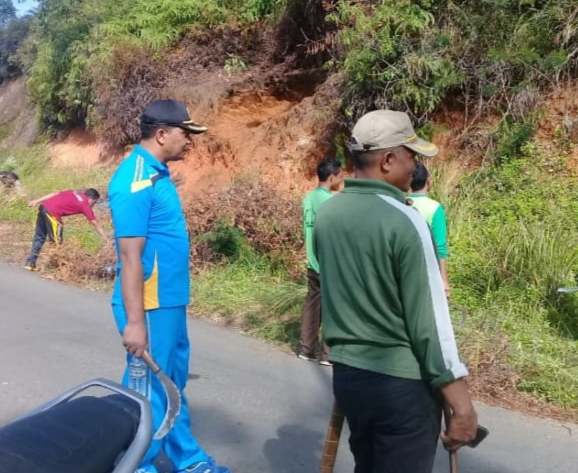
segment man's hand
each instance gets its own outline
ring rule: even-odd
[[[36,200],[31,200],[30,202],[29,200],[28,206],[31,208],[36,207],[34,206],[38,205],[38,201]]]
[[[452,413],[452,414],[449,420],[449,427],[441,433],[441,439],[444,446],[448,451],[456,450],[465,444],[475,439],[478,424],[477,419],[477,415],[473,407],[470,412],[464,413]]]
[[[451,289],[448,282],[446,281],[444,281],[444,291],[447,299],[450,299],[451,291]]]
[[[472,404],[466,384],[464,380],[457,380],[446,385],[441,388],[442,393],[445,400],[451,409],[452,413],[449,422],[449,426],[446,426],[446,430],[441,433],[441,438],[445,448],[448,450],[456,450],[465,444],[475,439],[477,428],[477,414]]]
[[[123,345],[128,352],[138,357],[142,357],[144,352],[147,347],[147,330],[143,319],[141,322],[134,322],[128,321],[128,322],[123,332]]]

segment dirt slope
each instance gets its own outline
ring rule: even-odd
[[[16,80],[4,83],[0,85],[0,126],[6,130],[6,135],[0,142],[0,150],[5,149],[10,149],[17,146],[26,146],[32,144],[39,135],[39,127],[37,122],[35,109],[27,93],[25,78],[20,78]]]
[[[174,164],[173,171],[184,192],[191,194],[225,186],[238,176],[257,176],[280,191],[301,193],[315,184],[314,165],[325,154],[316,141],[315,130],[316,116],[311,97],[305,97],[301,101],[278,98],[266,93],[251,92],[226,98],[220,105],[219,110],[208,124],[210,130],[204,135],[195,137],[193,148],[184,162]],[[81,130],[74,130],[64,139],[50,144],[54,165],[85,168],[118,160],[123,155],[108,150],[89,133]],[[190,111],[194,116],[194,107]]]

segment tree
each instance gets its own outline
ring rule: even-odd
[[[0,0],[0,27],[5,27],[8,23],[16,18],[16,10],[11,0]]]
[[[15,77],[22,74],[21,63],[16,59],[17,52],[27,37],[32,21],[32,17],[28,16],[23,18],[17,18],[11,21],[5,26],[0,28],[0,84],[5,80]]]

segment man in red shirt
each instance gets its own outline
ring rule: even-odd
[[[31,251],[26,261],[25,268],[32,271],[37,270],[36,263],[39,254],[47,238],[53,243],[62,243],[63,224],[62,217],[79,214],[84,214],[89,222],[94,225],[96,230],[107,243],[109,240],[101,226],[97,221],[92,208],[100,197],[97,190],[90,188],[85,191],[67,190],[56,193],[49,194],[39,199],[30,201],[28,206],[33,207],[39,205]]]

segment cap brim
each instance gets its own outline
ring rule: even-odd
[[[204,133],[209,130],[208,129],[207,127],[197,124],[192,121],[186,121],[181,124],[177,125],[181,128],[188,132],[195,134],[200,134]]]
[[[437,155],[439,151],[438,147],[434,144],[420,138],[416,138],[415,140],[410,143],[405,143],[402,145],[421,155],[428,157],[433,157]]]

